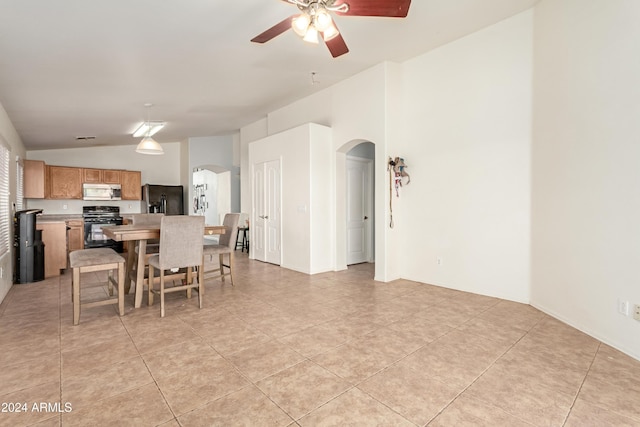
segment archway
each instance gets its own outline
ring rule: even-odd
[[[363,142],[350,149],[346,154],[346,165],[347,169],[346,180],[346,237],[347,265],[373,262],[375,257],[374,243],[375,239],[375,213],[374,209],[375,193],[375,180],[373,174],[375,159],[375,145],[370,142]]]
[[[191,195],[189,202],[189,214],[194,215],[201,215],[205,216],[205,223],[213,225],[217,225],[221,224],[221,216],[231,211],[231,171],[223,167],[215,165],[202,165],[193,168]]]
[[[379,161],[381,154],[376,152],[381,148],[375,145],[375,142],[364,139],[354,139],[343,144],[336,149],[336,246],[336,270],[340,270],[347,269],[347,157],[350,151],[361,144],[365,143],[372,146],[373,150],[373,172],[372,176],[375,177]],[[384,276],[384,262],[381,262],[385,252],[379,248],[384,244],[384,237],[381,232],[380,224],[384,224],[384,200],[374,196],[379,194],[378,187],[380,179],[373,178],[373,187],[372,194],[374,195],[373,207],[373,215],[376,220],[372,228],[375,239],[374,247],[372,258],[376,264],[375,269],[375,276],[376,280],[383,280]]]

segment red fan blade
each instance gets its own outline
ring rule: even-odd
[[[252,39],[251,38],[251,42],[264,43],[276,37],[291,28],[292,20],[300,15],[292,15],[284,20],[265,31]]]
[[[331,54],[334,58],[338,57],[349,52],[349,50],[341,34],[339,32],[338,35],[331,39],[325,42]],[[334,24],[335,26],[335,21]]]
[[[350,6],[348,12],[344,13],[336,12],[337,14],[351,16],[365,16],[388,17],[394,17],[403,18],[407,16],[410,6],[411,0],[342,0],[333,5],[338,6],[343,3],[346,3]]]

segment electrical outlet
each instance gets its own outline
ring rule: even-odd
[[[621,314],[627,316],[629,315],[629,302],[618,299],[618,310],[619,314]]]
[[[438,266],[441,266],[443,262],[442,257],[437,257],[436,261]]]
[[[640,304],[636,304],[634,307],[633,316],[634,319],[638,321],[640,321]]]
[[[63,210],[67,210],[68,209],[68,205],[67,204],[63,204],[62,207]]]

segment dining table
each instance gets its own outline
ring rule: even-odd
[[[125,293],[129,293],[131,285],[131,279],[135,270],[135,308],[141,308],[144,286],[145,260],[146,253],[147,240],[160,238],[160,225],[138,225],[126,224],[124,225],[106,226],[102,227],[103,234],[110,239],[119,242],[126,242],[127,246],[127,256],[125,282]],[[203,237],[207,235],[221,235],[226,233],[226,227],[222,225],[205,225],[203,232]],[[136,262],[136,245],[138,249]]]

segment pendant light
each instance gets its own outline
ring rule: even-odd
[[[138,153],[150,155],[163,155],[164,153],[163,149],[159,143],[152,138],[150,134],[151,126],[150,115],[149,110],[152,104],[147,104],[143,105],[147,108],[147,132],[145,136],[136,147],[136,152]]]

